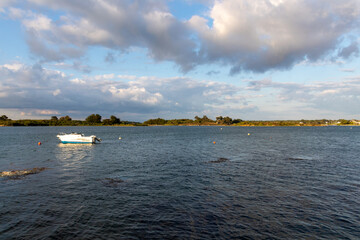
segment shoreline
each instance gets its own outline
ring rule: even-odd
[[[360,127],[360,125],[358,124],[348,124],[344,125],[340,124],[332,125],[249,125],[251,124],[243,125],[239,125],[235,124],[231,125],[216,125],[212,124],[194,125],[190,124],[176,125],[164,124],[166,125],[17,125],[13,126],[9,125],[0,125],[0,127],[160,127],[174,126],[183,127],[185,126],[190,127],[197,127],[201,126],[212,127]]]

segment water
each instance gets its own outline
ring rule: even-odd
[[[0,131],[0,171],[28,169],[36,167],[47,167],[45,171],[16,179],[0,178],[0,239],[305,239],[360,239],[360,127],[270,127],[266,128],[236,127],[16,127],[2,127]],[[65,145],[58,142],[56,133],[73,131],[94,134],[103,139],[102,144],[90,145]]]

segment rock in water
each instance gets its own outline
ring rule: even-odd
[[[123,180],[114,178],[107,178],[99,180],[102,182],[104,186],[113,187],[115,187],[119,185],[119,184],[124,182]]]
[[[6,171],[0,172],[0,177],[15,178],[15,179],[24,176],[32,174],[36,174],[41,172],[47,169],[48,168],[42,167],[40,168],[36,168],[21,170],[16,170]]]

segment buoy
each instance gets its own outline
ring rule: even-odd
[[[123,138],[119,137],[119,141],[120,140]]]
[[[252,134],[248,133],[249,136]]]
[[[215,140],[214,142],[213,140],[213,144],[216,144]]]
[[[41,144],[41,142],[38,142],[39,147]]]

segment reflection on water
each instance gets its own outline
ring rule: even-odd
[[[62,149],[90,149],[94,146],[96,145],[94,144],[66,144],[60,143],[56,146]]]
[[[71,166],[76,167],[80,167],[83,163],[92,159],[91,157],[92,151],[95,147],[94,144],[65,144],[59,143],[57,146],[57,150],[55,154],[57,160],[67,167]]]

